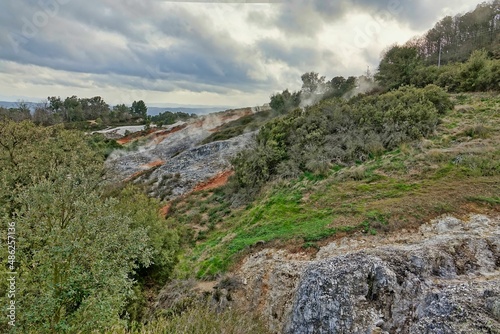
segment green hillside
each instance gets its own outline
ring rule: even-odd
[[[243,208],[231,209],[232,189],[238,185],[230,184],[224,189],[196,193],[175,203],[168,219],[189,223],[199,231],[193,238],[193,247],[185,252],[178,269],[180,276],[188,276],[194,265],[198,278],[212,278],[228,269],[244,254],[263,245],[286,247],[291,244],[305,248],[315,248],[333,237],[360,230],[373,234],[413,228],[430,219],[446,213],[464,214],[470,211],[483,212],[500,209],[500,150],[498,145],[500,138],[500,97],[493,93],[473,93],[449,96],[456,106],[441,116],[434,132],[416,140],[397,143],[377,152],[367,153],[364,160],[355,159],[349,164],[338,164],[326,170],[314,171],[303,171],[299,177],[290,179],[278,178],[264,186],[256,199]],[[319,105],[308,111],[313,113],[319,109]]]
[[[227,277],[246,255],[269,246],[312,254],[332,240],[361,232],[367,236],[416,231],[420,225],[446,213],[461,217],[473,213],[499,214],[500,208],[500,62],[497,18],[498,0],[479,5],[474,12],[452,18],[445,18],[421,38],[387,48],[375,76],[326,78],[315,72],[304,73],[302,90],[293,93],[287,89],[271,95],[270,110],[244,116],[215,129],[201,144],[223,140],[258,130],[253,143],[232,160],[232,175],[227,183],[219,188],[191,192],[168,203],[148,196],[144,187],[129,180],[116,185],[105,178],[104,159],[119,146],[115,141],[88,135],[78,130],[108,124],[133,122],[148,123],[144,101],[134,101],[133,108],[117,105],[112,111],[102,99],[50,98],[50,106],[31,115],[28,108],[0,109],[0,221],[9,233],[1,236],[2,246],[15,239],[16,249],[1,246],[0,253],[5,270],[0,273],[0,304],[9,305],[10,277],[15,268],[16,286],[17,327],[13,329],[5,316],[0,322],[0,332],[37,333],[266,333],[266,325],[255,315],[220,306],[220,292],[238,284]],[[196,117],[189,114],[165,112],[155,119],[165,124]],[[215,281],[220,289],[210,287],[203,293],[196,293],[193,286]],[[435,62],[441,51],[441,65]],[[170,302],[159,301],[166,294]]]

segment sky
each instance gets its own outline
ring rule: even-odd
[[[425,32],[444,16],[462,13],[474,9],[479,0],[269,0],[173,1],[151,0],[9,0],[2,3],[0,14],[0,100],[40,102],[50,96],[102,97],[108,104],[130,103],[135,100],[144,100],[149,106],[256,106],[268,102],[271,94],[285,89],[298,90],[301,86],[300,75],[314,70],[329,79],[335,76],[358,76],[370,71],[375,72],[382,53],[388,46],[406,41]]]

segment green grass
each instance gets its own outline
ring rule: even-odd
[[[201,222],[212,223],[212,228],[201,233],[201,237],[187,249],[180,262],[177,272],[179,278],[194,275],[199,278],[210,279],[228,270],[245,255],[262,247],[317,249],[330,239],[357,231],[370,235],[415,228],[440,214],[467,214],[469,205],[473,203],[476,210],[500,210],[500,152],[498,144],[500,140],[500,98],[488,95],[466,94],[467,103],[474,107],[464,110],[448,112],[436,134],[424,140],[402,145],[397,149],[352,167],[332,166],[328,175],[319,175],[308,173],[293,181],[279,181],[269,184],[253,202],[242,208],[230,208],[229,197],[222,189],[190,195],[199,210],[181,200],[172,219],[193,221],[192,217],[203,212]],[[477,124],[483,124],[488,130],[486,136],[480,135],[467,136],[462,135]]]
[[[217,255],[207,257],[203,260],[197,273],[198,277],[212,276],[228,269],[235,255],[259,243],[264,243],[275,240],[285,241],[298,238],[308,241],[315,241],[323,239],[336,233],[338,229],[327,227],[332,221],[332,210],[325,209],[315,210],[302,204],[302,195],[300,191],[291,189],[278,189],[259,204],[243,212],[236,222],[232,221],[227,224],[232,225],[231,232],[232,236],[228,238],[227,231],[221,231],[213,235],[199,250],[202,256],[204,251],[209,250],[210,254],[216,253]],[[238,226],[233,226],[234,222]],[[215,253],[212,248],[216,249]]]
[[[500,205],[500,197],[498,196],[491,197],[477,196],[469,197],[467,198],[471,201],[482,203],[486,203],[492,205]]]

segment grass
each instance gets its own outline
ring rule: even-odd
[[[303,250],[313,251],[333,239],[357,231],[371,235],[416,229],[419,225],[442,214],[466,215],[472,212],[500,212],[500,149],[500,98],[485,94],[463,94],[455,98],[467,102],[469,108],[457,108],[446,115],[436,133],[427,139],[402,145],[397,149],[350,168],[334,165],[328,175],[305,174],[293,182],[277,181],[268,185],[254,202],[242,208],[231,208],[223,189],[192,194],[189,198],[178,202],[171,218],[186,221],[199,221],[199,225],[207,224],[211,227],[201,233],[201,238],[195,239],[182,257],[177,272],[178,277],[195,276],[202,279],[210,279],[228,270],[245,255],[262,247],[287,248],[292,251]]]
[[[260,333],[265,334],[270,333],[260,318],[248,314],[236,309],[229,309],[222,312],[218,312],[208,306],[203,305],[191,308],[179,315],[167,318],[160,318],[136,329],[133,328],[128,330],[122,327],[113,328],[106,333],[112,334],[155,334],[159,333],[170,334],[217,334],[221,333],[230,334],[249,334]]]

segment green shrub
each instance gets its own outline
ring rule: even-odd
[[[433,84],[421,89],[410,86],[405,86],[378,96],[365,96],[346,101],[335,98],[324,100],[318,104],[303,111],[296,110],[280,118],[275,119],[263,126],[256,138],[255,146],[239,154],[233,161],[235,172],[235,183],[242,189],[257,189],[270,180],[276,178],[293,178],[307,172],[317,175],[327,175],[333,165],[346,165],[364,161],[372,157],[382,154],[384,150],[396,148],[402,143],[421,138],[433,132],[439,120],[439,116],[443,114],[453,106],[447,94],[440,88]]]

